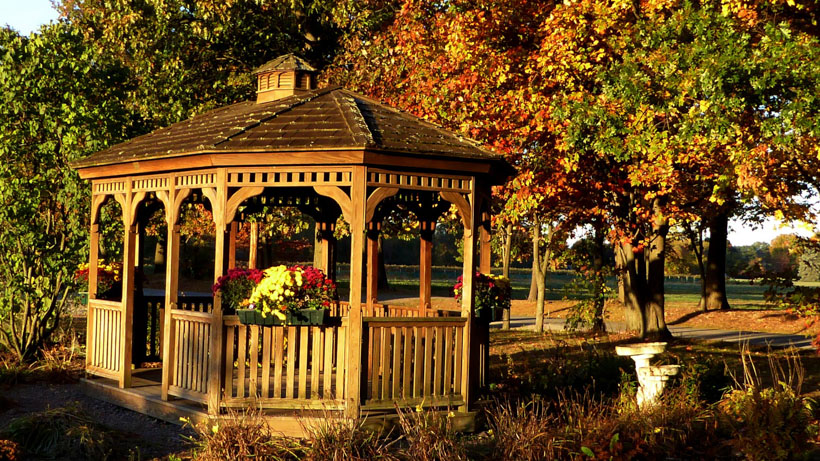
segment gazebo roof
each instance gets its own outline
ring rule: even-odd
[[[243,153],[247,154],[307,151],[365,150],[425,157],[447,157],[498,163],[502,171],[494,171],[502,176],[509,174],[511,168],[499,154],[482,148],[478,142],[461,136],[419,118],[340,87],[326,87],[263,103],[247,101],[216,109],[129,140],[93,154],[72,164],[76,169],[168,158],[175,158],[198,154]]]
[[[306,61],[303,59],[293,54],[286,54],[269,61],[256,69],[252,72],[254,75],[265,72],[274,71],[287,71],[292,70],[309,71],[313,72],[317,70]]]

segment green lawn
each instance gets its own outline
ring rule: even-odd
[[[748,309],[759,308],[764,301],[765,286],[742,281],[727,283],[727,292],[733,307],[739,309]],[[397,297],[418,295],[418,268],[410,266],[388,266],[388,278],[391,288],[384,294]],[[697,277],[669,276],[666,282],[666,302],[676,302],[697,303],[700,298],[700,283]],[[547,300],[580,299],[589,296],[588,292],[570,287],[576,274],[566,271],[549,273],[547,283]],[[433,267],[433,296],[450,296],[452,287],[462,270],[456,267]],[[510,276],[513,288],[513,299],[526,299],[529,292],[530,280],[530,271],[526,269],[513,269]],[[340,265],[338,273],[339,288],[343,296],[347,295],[348,277],[348,265]],[[617,282],[613,276],[608,283],[609,287],[614,290]]]

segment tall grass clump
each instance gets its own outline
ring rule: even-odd
[[[455,413],[451,411],[444,412],[431,409],[426,410],[420,405],[416,407],[415,411],[401,409],[397,404],[396,409],[398,414],[401,436],[404,441],[404,454],[406,459],[417,461],[434,461],[438,460],[457,461],[467,461],[467,454],[466,449],[454,427],[453,421],[455,417]]]
[[[369,430],[364,427],[365,419],[356,421],[346,418],[341,418],[325,415],[325,417],[310,423],[303,422],[303,428],[307,435],[305,459],[315,461],[339,461],[348,460],[355,461],[378,460],[391,461],[400,459],[393,453],[394,440],[375,432]]]
[[[492,438],[492,454],[500,461],[532,461],[548,459],[552,456],[558,443],[555,437],[557,417],[547,411],[548,407],[543,401],[534,401],[527,403],[514,403],[507,400],[497,402],[487,413],[488,432]]]
[[[742,375],[735,378],[735,389],[729,392],[719,404],[719,413],[722,427],[729,434],[731,446],[748,460],[775,460],[794,459],[796,455],[808,452],[811,448],[810,440],[818,435],[818,424],[813,420],[812,401],[800,395],[805,372],[798,354],[794,352],[779,357],[769,351],[768,362],[770,385],[764,385],[763,374],[758,370],[746,345],[741,351]]]
[[[0,433],[0,439],[12,440],[29,458],[107,459],[123,459],[122,445],[118,443],[116,434],[95,422],[77,403],[66,406],[24,416],[12,421]]]
[[[213,421],[193,423],[189,420],[183,420],[196,434],[188,439],[193,445],[193,452],[195,457],[204,461],[233,460],[290,460],[301,459],[305,454],[302,446],[298,441],[275,434],[263,416],[261,410],[251,408],[241,412],[230,410],[227,416]]]

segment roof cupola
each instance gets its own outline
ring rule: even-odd
[[[252,74],[256,76],[257,84],[257,103],[261,103],[280,99],[289,96],[316,89],[316,78],[317,70],[303,59],[292,54],[287,54],[274,59],[257,68]]]

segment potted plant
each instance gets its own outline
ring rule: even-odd
[[[223,311],[227,313],[236,312],[240,319],[244,323],[257,323],[256,319],[259,317],[259,322],[265,321],[255,310],[246,308],[247,304],[247,300],[250,296],[253,290],[261,280],[263,276],[263,272],[257,269],[230,269],[227,274],[220,277],[212,288],[214,295],[221,292]]]
[[[118,262],[111,263],[107,263],[100,261],[98,265],[97,276],[97,286],[96,299],[105,300],[117,301],[121,299],[122,285],[122,264]],[[82,304],[87,304],[88,294],[89,263],[82,263],[74,274],[80,292],[86,294],[82,298]]]
[[[499,320],[504,309],[509,309],[511,304],[511,287],[509,279],[500,275],[484,274],[477,272],[474,281],[475,286],[474,299],[474,311],[476,318],[483,322],[488,323],[492,321]],[[462,300],[463,284],[463,277],[459,276],[456,283],[453,288],[454,296],[460,305]]]
[[[321,325],[326,322],[328,309],[336,298],[336,286],[321,270],[311,267],[296,266],[288,267],[282,265],[269,268],[264,271],[264,277],[254,289],[247,301],[248,307],[258,311],[264,317],[271,316],[275,317],[289,325]]]

